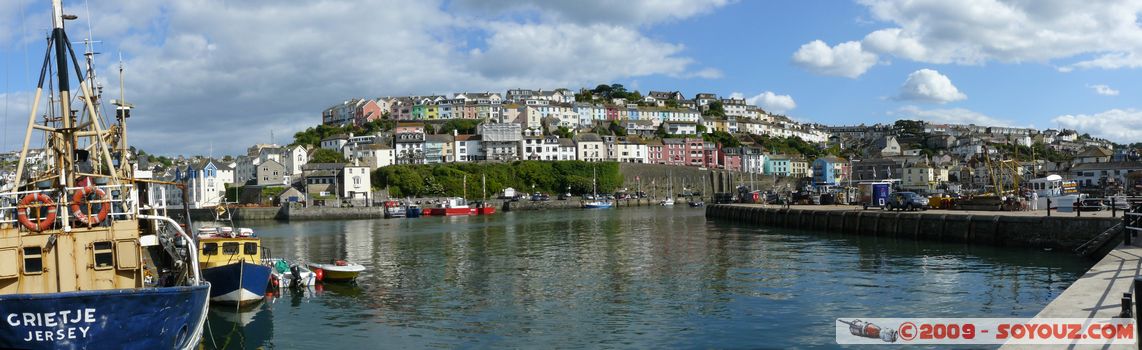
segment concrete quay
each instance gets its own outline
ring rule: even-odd
[[[1142,247],[1131,245],[1120,245],[1105,256],[1086,273],[1072,284],[1041,311],[1034,318],[1091,318],[1104,319],[1117,317],[1121,311],[1123,293],[1133,292],[1133,279],[1142,272]],[[1137,349],[1137,345],[1101,345],[1060,344],[1056,345],[1005,345],[1000,349],[1011,350],[1034,349]]]
[[[874,209],[865,210],[858,206],[796,205],[789,207],[753,204],[724,204],[707,206],[706,217],[715,220],[805,230],[813,230],[854,234],[1001,246],[1074,250],[1120,222],[1121,218],[1111,218],[1109,212],[1090,212],[1078,217],[1073,213],[1054,213],[1048,218],[1045,211],[1003,212],[989,211],[934,210],[905,212]],[[1110,250],[1109,246],[1091,255],[1097,259]]]

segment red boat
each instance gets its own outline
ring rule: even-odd
[[[495,213],[495,207],[485,202],[478,202],[476,206],[476,211],[478,215],[490,215]]]
[[[425,210],[425,215],[434,216],[446,216],[469,215],[477,215],[477,209],[469,206],[464,198],[455,197],[446,199],[436,207]]]

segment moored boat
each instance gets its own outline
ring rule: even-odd
[[[609,201],[605,200],[598,200],[594,201],[584,202],[582,205],[583,208],[590,209],[604,209],[613,207],[613,203]]]
[[[458,197],[449,198],[443,199],[436,207],[430,208],[425,212],[425,215],[434,216],[446,216],[469,215],[476,215],[476,208],[469,206],[465,199]]]
[[[384,209],[384,216],[387,218],[404,218],[407,214],[407,207],[399,201],[393,200],[388,200],[383,203]]]
[[[593,168],[592,189],[592,193],[591,200],[581,203],[582,207],[588,209],[604,209],[613,207],[613,202],[609,200],[601,198],[600,197],[597,192],[597,177]]]
[[[687,204],[691,207],[702,207],[704,206],[704,202],[702,201],[691,201]]]
[[[307,263],[308,267],[315,272],[320,269],[322,271],[317,273],[322,281],[338,282],[339,281],[351,281],[357,278],[359,274],[365,270],[364,266],[342,260],[337,260],[330,264],[316,263]]]
[[[177,222],[166,216],[165,191],[170,184],[136,177],[132,152],[126,143],[124,124],[131,106],[121,100],[114,102],[122,112],[112,119],[104,115],[91,60],[82,76],[72,77],[69,73],[82,71],[83,67],[69,67],[68,62],[78,62],[64,27],[65,17],[61,0],[51,0],[53,29],[37,87],[16,169],[0,197],[0,283],[0,309],[5,317],[5,327],[0,327],[0,348],[38,349],[73,348],[197,349],[201,339],[211,285],[201,277],[191,238]],[[27,163],[33,131],[43,131],[45,159],[52,159],[33,168]],[[41,114],[39,103],[48,71],[57,75],[51,84],[59,89],[51,100],[50,112]],[[78,94],[70,89],[78,81]]]
[[[406,210],[406,218],[418,218],[424,214],[423,209],[419,205],[415,204],[409,204]]]
[[[271,268],[271,279],[276,282],[276,287],[303,287],[315,285],[317,281],[316,274],[303,265],[293,263],[287,260],[279,258],[263,258],[262,263]]]
[[[475,204],[476,210],[476,214],[481,215],[490,215],[495,214],[496,210],[494,206],[489,204],[486,202],[479,202]]]
[[[271,268],[262,264],[264,250],[259,239],[249,229],[238,229],[238,233],[203,235],[199,235],[199,260],[203,277],[213,285],[210,295],[211,302],[245,305],[262,301],[270,281]]]

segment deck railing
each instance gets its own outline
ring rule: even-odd
[[[47,211],[56,213],[56,218],[50,227],[63,228],[65,223],[74,221],[78,225],[84,225],[76,220],[75,212],[70,207],[73,203],[72,199],[76,192],[82,190],[86,187],[69,187],[61,191],[56,189],[7,192],[0,194],[0,226],[26,228],[19,224],[18,216],[21,211],[27,210],[27,217],[34,222],[38,222],[35,216],[38,208],[40,212]],[[135,208],[137,204],[133,198],[134,185],[128,184],[104,185],[93,186],[104,193],[104,198],[93,198],[80,205],[86,215],[90,216],[97,215],[97,208],[103,205],[108,206],[108,214],[106,219],[91,226],[104,226],[115,220],[123,220],[134,219],[137,212]],[[31,204],[26,206],[19,203],[28,195],[44,194],[54,202],[50,205]],[[68,207],[69,217],[63,217],[61,208]],[[48,216],[40,213],[41,218]]]

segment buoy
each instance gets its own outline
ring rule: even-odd
[[[319,268],[317,268],[313,271],[315,275],[317,281],[323,281],[324,272],[323,269]]]

